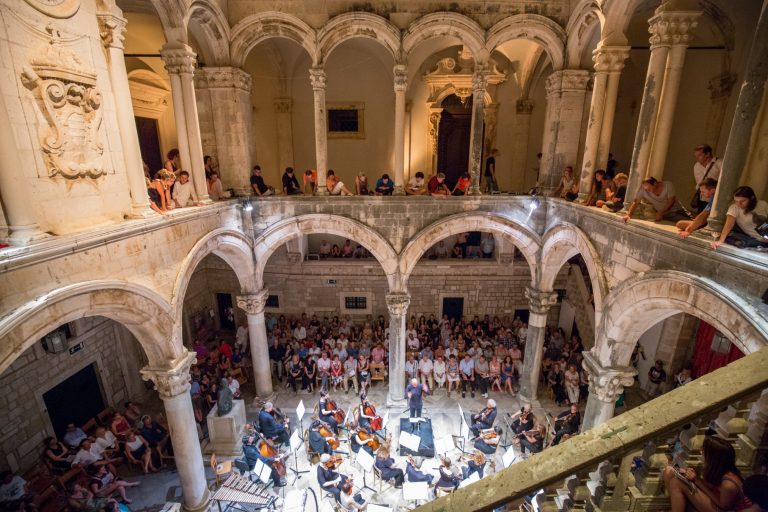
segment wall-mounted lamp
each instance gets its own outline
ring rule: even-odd
[[[244,200],[243,205],[243,210],[246,212],[251,212],[253,209],[253,205],[250,199],[248,198]]]

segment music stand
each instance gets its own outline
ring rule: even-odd
[[[463,417],[461,419],[460,432],[459,436],[453,435],[454,440],[458,440],[458,447],[462,454],[470,454],[465,449],[466,441],[470,439],[471,430]]]
[[[503,441],[498,444],[503,448],[506,449],[514,443],[510,442],[507,442],[508,436],[508,430],[512,430],[512,426],[510,422],[511,416],[507,414],[507,415],[503,416],[504,421],[506,428],[504,428],[503,437]]]
[[[363,478],[364,480],[362,489],[368,489],[375,493],[376,491],[375,489],[367,485],[366,476],[369,471],[373,472],[373,468],[375,461],[372,455],[369,454],[366,450],[361,447],[357,454],[356,461],[361,467],[363,470]]]
[[[267,465],[259,458],[256,463],[252,472],[257,476],[259,480],[267,486],[270,484],[271,478],[272,469]]]
[[[518,456],[515,452],[514,448],[508,448],[502,457],[503,468],[507,468],[518,460]]]
[[[436,453],[444,455],[448,452],[452,450],[454,447],[451,440],[451,436],[445,436],[441,438],[435,439],[435,449]]]
[[[299,449],[302,445],[303,441],[299,434],[299,429],[295,429],[289,440],[290,446],[294,456],[294,468],[288,468],[295,474],[294,484],[295,486],[296,481],[301,478],[301,474],[308,473],[310,472],[308,470],[302,471],[298,470],[298,461],[297,454]]]
[[[299,429],[303,432],[303,428],[302,419],[304,415],[306,410],[302,398],[296,408],[297,420],[299,423]]]
[[[470,476],[460,482],[458,487],[461,488],[465,487],[473,483],[480,481],[480,477],[478,472],[473,472]]]
[[[407,501],[427,501],[430,499],[429,494],[429,486],[427,482],[404,482],[403,487],[403,498]]]
[[[384,431],[384,435],[386,439],[387,433],[387,425],[389,421],[389,411],[387,411],[383,417],[382,420],[382,427]]]
[[[401,448],[404,447],[418,456],[419,445],[420,447],[421,440],[420,436],[415,435],[409,432],[401,430],[399,438],[399,445]]]

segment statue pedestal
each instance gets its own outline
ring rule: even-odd
[[[243,399],[232,400],[233,408],[229,413],[223,416],[217,416],[217,408],[215,407],[211,410],[207,417],[207,423],[209,435],[208,442],[204,449],[204,453],[209,454],[215,453],[219,457],[241,457],[243,452],[242,445],[242,438],[243,432],[246,422],[245,405]]]

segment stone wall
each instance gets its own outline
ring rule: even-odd
[[[0,396],[0,467],[7,467],[13,470],[24,469],[37,462],[41,452],[41,443],[44,438],[54,434],[43,399],[43,394],[85,367],[95,363],[100,384],[102,397],[106,405],[121,406],[128,399],[142,400],[145,390],[138,369],[145,364],[146,359],[139,345],[126,329],[113,321],[100,317],[89,317],[70,323],[73,336],[67,341],[70,347],[83,342],[83,349],[71,355],[66,351],[56,354],[46,353],[39,342],[23,353],[8,370],[0,375],[0,386],[4,391]]]

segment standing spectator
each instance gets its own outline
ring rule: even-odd
[[[180,153],[177,148],[173,148],[167,153],[165,162],[164,163],[164,169],[174,174],[180,169]]]
[[[445,183],[445,173],[439,172],[438,174],[431,177],[428,183],[428,191],[430,195],[435,196],[449,196],[451,193],[446,184]]]
[[[426,184],[425,179],[423,172],[419,171],[410,179],[405,191],[407,195],[423,195],[427,194]]]
[[[571,404],[578,404],[579,400],[580,386],[580,376],[575,364],[570,364],[564,374],[566,391]]]
[[[394,188],[394,183],[386,173],[381,176],[377,181],[375,187],[375,191],[376,195],[392,195]]]
[[[286,195],[301,195],[302,193],[297,179],[294,174],[294,169],[291,167],[287,167],[282,177],[282,183],[283,193]]]
[[[265,182],[262,176],[262,171],[260,165],[255,165],[252,171],[252,175],[250,178],[250,184],[253,191],[257,196],[269,196],[275,193],[274,187],[268,186]]]
[[[663,367],[663,362],[660,360],[656,360],[654,366],[649,369],[648,374],[648,382],[646,387],[646,391],[651,399],[652,398],[660,394],[663,390],[663,386],[666,380],[666,373]]]
[[[674,185],[668,181],[658,181],[653,177],[649,177],[642,181],[641,187],[631,205],[628,207],[627,212],[623,218],[625,224],[630,219],[632,214],[640,202],[644,200],[650,204],[655,212],[655,221],[659,222],[663,220],[673,221],[686,220],[690,220],[691,216],[683,207],[678,200],[675,193]]]
[[[489,157],[485,160],[485,170],[484,174],[485,180],[485,193],[492,193],[498,190],[498,188],[495,176],[496,168],[496,157],[500,154],[497,148],[491,149]]]
[[[217,172],[213,171],[210,175],[210,177],[207,181],[208,192],[209,196],[212,201],[218,201],[224,199],[224,193],[222,184],[220,180]]]
[[[719,159],[714,156],[711,146],[703,144],[696,147],[694,155],[696,161],[693,167],[693,174],[695,182],[694,186],[697,187],[706,179],[711,178],[719,182],[721,171],[721,163]],[[701,213],[707,205],[707,201],[699,196],[696,206],[696,213]],[[695,205],[691,204],[692,208]]]
[[[768,247],[768,241],[757,232],[756,228],[765,223],[768,216],[768,201],[758,200],[752,188],[745,186],[740,186],[734,193],[734,203],[730,205],[726,213],[726,220],[719,239],[709,245],[714,249],[725,243],[745,248],[758,247]]]
[[[699,197],[706,202],[706,206],[702,209],[700,209],[698,215],[691,221],[680,221],[675,225],[679,231],[677,235],[681,238],[685,238],[694,231],[705,226],[707,223],[717,186],[717,181],[712,178],[707,178],[699,184]]]

